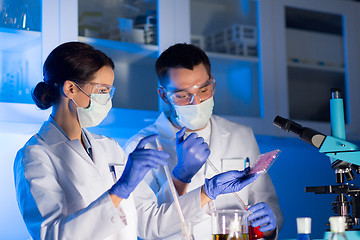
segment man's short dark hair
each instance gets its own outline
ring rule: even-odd
[[[172,46],[165,50],[160,56],[157,60],[155,67],[158,78],[161,85],[164,86],[167,84],[166,80],[168,77],[170,67],[171,68],[185,68],[191,70],[196,66],[203,63],[210,77],[211,71],[211,67],[209,59],[205,52],[199,48],[193,45],[184,43],[180,43]]]

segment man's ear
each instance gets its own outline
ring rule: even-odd
[[[76,88],[75,84],[71,81],[67,80],[64,83],[63,88],[63,92],[66,97],[70,99],[73,99],[74,98],[74,94],[76,91],[75,87]]]
[[[166,91],[161,85],[158,89],[158,93],[162,100],[167,104],[169,104],[169,101],[167,97]]]

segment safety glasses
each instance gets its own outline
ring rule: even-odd
[[[90,89],[89,91],[90,93],[85,92],[74,80],[73,83],[86,95],[90,98],[91,98],[91,94],[99,94],[107,97],[96,98],[98,99],[97,101],[101,104],[105,104],[110,100],[113,98],[115,91],[115,87],[111,85],[102,84],[90,82],[86,83],[86,84],[90,85]]]
[[[166,91],[168,99],[174,104],[182,106],[192,104],[194,100],[195,96],[202,102],[210,98],[214,95],[216,87],[215,80],[211,75],[208,80],[204,83],[200,85],[195,85],[185,89],[181,89],[173,91],[168,91],[164,88],[162,88]]]

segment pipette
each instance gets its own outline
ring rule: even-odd
[[[238,199],[242,209],[246,211],[247,211],[248,207],[243,201],[237,192],[233,192],[233,195]],[[220,173],[217,169],[212,163],[209,159],[206,161],[209,166],[213,169],[213,172],[214,170],[216,174],[219,174]]]
[[[171,174],[167,165],[163,165],[166,176],[173,198],[175,205],[179,215],[182,226],[182,230],[184,235],[185,233],[186,240],[191,240],[191,238],[188,230],[185,221],[181,208],[177,195],[177,193],[174,184],[172,180]],[[159,140],[160,139],[156,138],[155,143],[156,141],[157,149],[161,151],[163,150]]]

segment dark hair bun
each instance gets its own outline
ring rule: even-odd
[[[39,82],[33,90],[32,93],[32,97],[35,103],[39,108],[44,110],[49,108],[57,101],[59,93],[57,88],[54,87],[49,85],[44,82]]]

